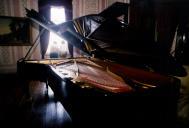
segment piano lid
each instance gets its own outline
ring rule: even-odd
[[[177,76],[185,76],[186,72],[184,68],[178,63],[176,61],[171,55],[165,55],[161,53],[161,49],[156,42],[148,38],[143,36],[139,31],[135,30],[129,26],[128,21],[128,10],[129,4],[125,3],[116,2],[106,9],[98,14],[93,14],[80,17],[70,21],[68,21],[59,25],[56,25],[49,21],[44,17],[34,10],[30,10],[26,9],[27,13],[26,15],[34,22],[38,24],[44,28],[58,35],[69,43],[78,48],[89,56],[94,56],[101,59],[106,59],[120,63],[139,67],[152,69],[153,71],[158,72],[165,74]]]
[[[39,13],[32,9],[30,10],[26,9],[26,15],[34,22],[38,24],[44,28],[58,35],[62,38],[81,50],[85,53],[91,56],[91,55],[95,55],[100,53],[104,53],[104,52],[103,48],[109,46],[107,42],[99,41],[101,40],[96,40],[93,34],[97,30],[106,24],[106,21],[110,21],[115,22],[113,20],[120,16],[124,16],[123,20],[119,22],[122,26],[127,24],[128,10],[128,4],[124,3],[117,2],[100,13],[98,14],[92,14],[77,18],[71,21],[68,21],[59,25],[55,25],[55,24],[48,20],[42,15],[39,14]],[[93,36],[94,38],[91,37]]]

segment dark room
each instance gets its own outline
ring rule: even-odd
[[[0,0],[0,99],[0,128],[92,128],[90,127],[101,128],[112,127],[117,128],[137,128],[141,127],[150,128],[189,128],[189,12],[189,0]]]

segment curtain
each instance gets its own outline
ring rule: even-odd
[[[130,5],[130,12],[129,23],[130,27],[134,30],[134,32],[138,33],[139,37],[137,37],[141,40],[140,43],[144,43],[144,45],[147,45],[147,43],[152,43],[154,41],[155,29],[155,23],[154,8],[154,4],[153,0],[131,0]]]
[[[167,54],[171,53],[170,52],[174,37],[177,25],[178,25],[178,18],[179,20],[178,13],[179,11],[177,7],[176,3],[175,3],[169,2],[171,3],[163,3],[165,4],[157,3],[156,6],[156,25],[156,32],[157,42],[160,46],[162,51],[162,53]]]
[[[38,10],[38,0],[1,0],[0,9],[0,15],[3,16],[12,16],[21,17],[25,17],[25,8]]]
[[[49,38],[49,32],[48,30],[44,30],[41,36],[40,37],[41,54],[43,60],[48,46]],[[47,1],[41,0],[38,1],[39,10],[39,14],[43,15],[47,20],[50,20],[50,6]],[[40,32],[42,32],[43,28],[41,26],[40,28]]]

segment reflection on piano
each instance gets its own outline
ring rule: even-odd
[[[27,86],[27,82],[31,80],[38,80],[44,82],[51,87],[54,92],[56,98],[61,101],[70,114],[76,127],[81,125],[86,126],[89,124],[97,126],[110,124],[118,126],[136,126],[139,124],[145,126],[156,126],[163,127],[167,125],[170,126],[176,118],[176,107],[179,90],[180,81],[171,75],[183,75],[184,71],[182,67],[174,61],[174,59],[170,56],[162,57],[158,49],[159,49],[154,42],[148,42],[147,45],[143,44],[144,38],[130,28],[127,20],[128,4],[116,3],[111,6],[100,13],[81,17],[64,23],[57,26],[43,17],[39,15],[36,11],[27,9],[27,15],[30,20],[47,30],[51,31],[58,35],[69,43],[78,48],[86,54],[83,57],[59,59],[30,60],[30,56],[35,50],[36,44],[33,45],[25,57],[25,58],[18,60],[17,69],[19,75],[23,81],[25,90],[28,91]],[[133,34],[139,37],[134,38]]]

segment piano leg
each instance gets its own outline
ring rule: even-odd
[[[48,99],[49,97],[49,96],[48,93],[49,95],[48,90],[49,92],[48,88],[49,84],[48,86],[48,80],[46,80],[45,85],[46,83],[46,87],[45,98]]]

